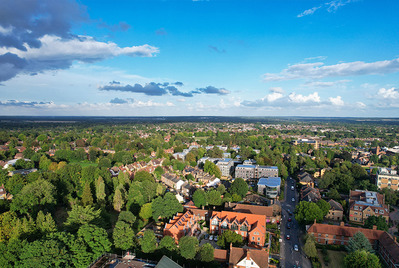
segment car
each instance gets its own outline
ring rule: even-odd
[[[215,236],[214,238],[214,242],[215,240],[217,243],[218,239],[218,236]]]
[[[206,233],[204,237],[206,239],[208,239],[209,238],[209,234]]]
[[[291,222],[292,220],[292,218],[288,218],[288,222]]]
[[[290,240],[290,235],[288,233],[286,236],[287,241],[288,240]]]
[[[212,234],[209,238],[210,241],[212,241],[214,237]]]
[[[294,245],[294,249],[295,251],[299,251],[298,245]]]
[[[291,202],[295,202],[295,198],[290,199],[293,201]]]
[[[290,223],[289,223],[286,225],[287,229],[290,229],[291,227]]]
[[[293,215],[290,209],[287,209],[287,211],[290,217],[291,216]]]
[[[291,190],[294,190],[294,186],[291,186]]]

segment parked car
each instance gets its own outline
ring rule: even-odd
[[[214,237],[212,234],[209,238],[210,241],[212,241]]]
[[[299,250],[298,245],[294,245],[294,250],[297,251]]]
[[[294,186],[291,186],[291,190],[294,190]]]
[[[292,202],[295,202],[295,198],[292,198]]]
[[[290,235],[288,233],[286,236],[287,241],[288,240],[290,240]]]
[[[217,243],[218,239],[218,236],[215,236],[214,238],[214,242],[215,240]]]
[[[291,227],[289,222],[286,226],[288,230],[289,229],[291,228]]]
[[[288,222],[291,222],[292,220],[292,218],[288,218]]]
[[[290,209],[287,210],[287,211],[290,217],[291,216],[293,215]]]
[[[206,239],[208,239],[209,238],[209,234],[206,233],[204,237]]]

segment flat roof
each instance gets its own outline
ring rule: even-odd
[[[257,185],[264,185],[270,187],[276,187],[281,185],[281,178],[279,177],[270,177],[268,178],[260,178]]]

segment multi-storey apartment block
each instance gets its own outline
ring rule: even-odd
[[[376,186],[377,184],[378,189],[389,188],[394,190],[398,190],[399,188],[399,175],[398,175],[396,170],[388,170],[387,168],[383,168],[379,167],[377,171]]]
[[[235,170],[235,178],[243,178],[244,180],[251,179],[258,179],[264,177],[278,177],[278,167],[276,166],[269,166],[249,165],[237,165],[236,169]]]
[[[227,177],[232,175],[234,167],[234,161],[230,158],[224,158],[220,160],[216,163],[216,164],[219,168],[222,174],[222,176]]]
[[[248,239],[248,244],[256,245],[262,247],[263,247],[265,243],[266,229],[266,215],[261,215],[249,214],[245,213],[229,212],[224,211],[220,212],[214,211],[210,219],[210,229],[211,233],[216,234],[222,234],[226,230],[231,230],[241,235],[244,239]]]
[[[266,195],[266,197],[271,198],[277,198],[280,192],[281,181],[281,177],[270,177],[266,178],[260,178],[257,185],[258,193],[261,194]]]
[[[179,239],[184,236],[193,236],[199,230],[200,230],[198,225],[199,217],[190,211],[188,211],[183,214],[184,213],[177,213],[165,226],[164,231],[164,235],[172,236],[175,240],[177,244],[179,240]]]
[[[383,216],[388,223],[389,217],[389,207],[385,204],[383,195],[375,192],[370,191],[358,190],[354,191],[350,191],[349,202],[349,220],[353,222],[364,224],[365,220],[370,216]]]

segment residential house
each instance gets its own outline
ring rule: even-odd
[[[293,145],[304,144],[309,144],[313,146],[316,151],[319,147],[319,142],[316,140],[303,139],[299,139],[292,142]]]
[[[300,199],[301,201],[316,202],[321,199],[321,195],[319,190],[318,188],[314,188],[306,185],[307,186],[302,187],[300,191]]]
[[[270,266],[268,265],[269,259],[269,255],[268,251],[248,248],[241,248],[231,247],[229,257],[229,268],[255,268],[267,268]]]
[[[266,223],[279,223],[281,219],[281,207],[279,211],[275,209],[275,206],[267,206],[251,205],[247,204],[235,203],[227,202],[229,203],[225,203],[225,210],[231,210],[235,212],[252,214],[259,215],[265,215],[266,217]]]
[[[326,219],[336,221],[342,221],[343,217],[344,210],[341,204],[336,201],[332,199],[327,202],[329,203],[331,208],[330,209],[328,213],[325,217]]]
[[[166,173],[161,176],[161,182],[163,183],[170,188],[173,188],[177,190],[180,190],[182,185],[184,184],[184,181],[180,179],[177,175],[169,173]]]
[[[0,188],[0,199],[5,200],[11,200],[13,197],[13,195],[9,193],[7,193],[5,189],[4,184],[2,184],[2,186]]]
[[[390,170],[386,168],[382,168],[380,166],[377,171],[376,186],[377,184],[378,189],[382,189],[387,188],[395,190],[399,190],[399,175],[398,175],[396,170]]]
[[[266,178],[260,178],[257,185],[258,193],[264,195],[269,198],[277,198],[280,192],[281,181],[281,177],[270,177]]]
[[[309,173],[305,172],[300,172],[302,173],[298,174],[299,183],[302,185],[306,186],[315,187],[314,180],[312,176]]]
[[[164,255],[161,259],[157,264],[155,267],[156,268],[184,268],[178,264],[171,259],[165,255]],[[133,266],[129,265],[125,267],[135,267],[137,266]],[[118,268],[120,267],[116,267],[114,268]],[[147,265],[146,267],[148,267]]]
[[[164,235],[166,235],[170,236],[174,238],[176,243],[178,243],[179,239],[184,236],[194,236],[200,229],[198,225],[198,220],[197,216],[190,211],[189,210],[184,213],[177,213],[165,226],[164,231]]]
[[[221,212],[213,211],[210,221],[210,232],[214,234],[222,234],[224,230],[231,230],[241,235],[244,239],[248,239],[248,244],[251,245],[263,247],[265,243],[266,229],[266,215],[257,215],[253,214],[232,212],[222,211]]]
[[[307,232],[315,237],[316,242],[320,244],[326,244],[347,245],[350,238],[358,232],[362,232],[372,245],[385,263],[390,268],[395,268],[399,267],[399,244],[396,239],[387,232],[376,229],[376,226],[372,229],[344,226],[343,221],[339,226],[333,225],[315,223],[308,228]]]
[[[383,216],[388,223],[389,217],[389,206],[385,204],[384,197],[383,195],[376,192],[361,190],[356,190],[354,191],[350,191],[349,200],[349,220],[357,223],[364,224],[365,220],[370,216]]]

